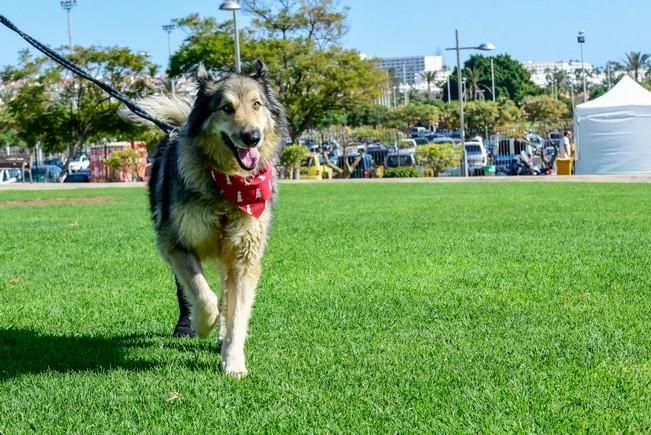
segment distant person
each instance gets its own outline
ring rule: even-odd
[[[565,130],[563,137],[560,142],[559,158],[568,159],[572,158],[572,152],[571,145],[570,141],[572,134],[570,130]]]

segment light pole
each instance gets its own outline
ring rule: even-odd
[[[495,88],[495,83],[494,64],[493,57],[490,58],[491,64],[491,73],[492,93],[492,99],[494,103],[496,101]]]
[[[455,29],[456,42],[456,46],[452,48],[447,48],[446,50],[456,50],[457,70],[457,77],[458,93],[460,105],[459,109],[460,117],[460,136],[463,155],[464,171],[464,176],[468,177],[467,156],[465,146],[465,134],[464,111],[464,103],[462,95],[462,77],[460,57],[460,50],[479,50],[486,51],[495,50],[496,47],[491,43],[484,43],[478,46],[461,47],[459,40],[459,31]]]
[[[240,57],[239,36],[237,24],[237,18],[236,14],[240,7],[237,1],[233,0],[225,0],[219,8],[220,10],[229,11],[233,11],[234,33],[235,59],[235,69],[237,73],[241,73]]]
[[[583,81],[583,102],[587,102],[587,89],[586,78],[584,58],[584,53],[583,46],[586,40],[585,37],[585,31],[581,30],[578,34],[577,40],[580,46],[581,54],[581,61]]]
[[[171,68],[171,33],[176,27],[176,25],[172,23],[168,23],[170,24],[166,24],[162,25],[162,29],[167,33],[168,45],[168,62],[169,63]],[[168,77],[168,78],[170,82],[172,95],[175,95],[175,85],[174,81],[172,77]]]
[[[67,12],[68,36],[68,46],[71,50],[72,44],[71,20],[70,12],[72,8],[74,8],[77,4],[77,0],[61,0],[60,3],[61,7]]]

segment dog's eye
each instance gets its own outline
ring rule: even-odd
[[[225,104],[221,109],[223,111],[228,114],[232,114],[235,113],[235,110],[233,106],[229,104]]]
[[[259,101],[254,101],[253,106],[254,109],[257,110],[262,106],[261,102]]]

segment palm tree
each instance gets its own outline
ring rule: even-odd
[[[480,83],[482,78],[481,76],[481,72],[475,65],[471,68],[466,68],[465,71],[466,78],[469,80],[470,88],[472,99],[476,99],[478,94],[483,93],[483,91],[480,91]]]
[[[436,82],[437,75],[437,71],[424,71],[420,73],[421,78],[427,83],[427,87],[428,93],[431,99],[431,85]]]
[[[560,95],[565,95],[567,96],[571,93],[570,88],[572,85],[570,74],[566,71],[556,68],[552,70],[546,70],[546,79],[548,83],[552,86],[552,93],[557,97]]]
[[[640,75],[641,71],[649,66],[649,62],[651,59],[651,55],[644,53],[631,51],[633,52],[626,53],[626,57],[624,60],[623,68],[638,82],[640,82]]]

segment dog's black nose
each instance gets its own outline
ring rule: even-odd
[[[260,130],[256,129],[249,130],[243,131],[239,134],[244,144],[250,147],[255,147],[260,141],[261,137]]]

